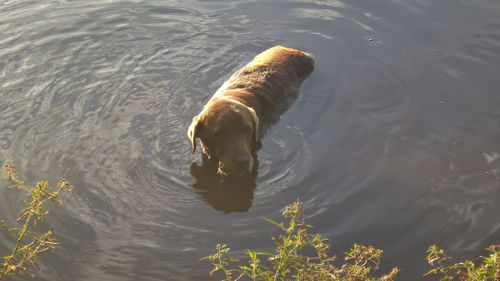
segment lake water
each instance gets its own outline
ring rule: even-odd
[[[52,208],[47,224],[63,245],[54,253],[42,257],[43,270],[35,280],[108,280],[218,280],[208,276],[209,262],[198,260],[211,253],[216,243],[229,243],[236,257],[243,257],[246,249],[267,250],[275,246],[269,238],[280,231],[259,217],[280,219],[280,208],[298,198],[304,202],[308,222],[315,226],[314,230],[333,240],[333,250],[340,254],[354,243],[369,244],[384,250],[383,271],[395,265],[403,269],[398,280],[434,280],[420,277],[427,269],[424,250],[434,242],[458,258],[472,258],[486,253],[482,249],[500,241],[500,2],[496,0],[251,1],[54,1],[0,0],[0,162],[13,161],[28,182],[45,179],[55,182],[61,175],[77,187],[61,207]],[[301,95],[264,138],[257,174],[222,185],[198,168],[199,154],[192,156],[186,132],[192,118],[227,77],[262,50],[278,44],[310,52],[316,57],[316,69],[302,86]],[[12,223],[23,202],[17,191],[0,190],[0,217]],[[0,251],[10,245],[2,233]]]

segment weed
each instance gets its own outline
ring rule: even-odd
[[[500,245],[495,245],[491,246],[487,249],[491,254],[487,257],[481,257],[482,262],[477,264],[469,260],[448,265],[448,261],[452,259],[444,251],[435,245],[431,245],[427,251],[427,260],[430,265],[435,267],[427,272],[424,276],[436,274],[437,275],[442,275],[441,281],[463,280],[470,281],[496,281],[500,280]]]
[[[40,181],[34,186],[28,186],[19,177],[12,163],[7,163],[3,169],[3,174],[4,178],[13,184],[8,188],[13,188],[26,192],[26,197],[24,200],[25,208],[21,211],[17,221],[20,225],[16,228],[10,228],[4,221],[0,221],[0,227],[8,233],[14,241],[14,245],[9,255],[1,257],[4,261],[0,269],[0,280],[9,275],[18,273],[34,277],[33,270],[40,268],[37,262],[39,254],[53,249],[60,244],[53,239],[51,231],[43,232],[37,232],[36,230],[40,224],[45,222],[45,218],[48,212],[45,208],[46,202],[61,203],[59,196],[61,191],[71,191],[73,187],[65,180],[61,179],[55,187],[51,187],[47,181]]]
[[[344,261],[341,265],[337,265],[337,257],[329,255],[330,246],[327,239],[318,234],[309,233],[311,226],[306,223],[301,202],[297,201],[285,207],[282,216],[289,221],[279,223],[266,218],[264,220],[279,227],[285,234],[273,239],[276,244],[276,248],[273,253],[251,251],[247,252],[249,258],[248,265],[230,266],[240,260],[226,257],[230,250],[226,244],[217,244],[215,253],[202,259],[211,261],[213,266],[212,274],[219,271],[223,272],[226,281],[247,279],[254,280],[296,280],[305,281],[309,280],[370,281],[388,281],[393,280],[398,272],[398,268],[393,268],[390,273],[380,277],[372,277],[373,272],[379,269],[382,251],[369,246],[355,245],[349,252],[345,253]],[[305,248],[312,248],[315,254],[311,256],[303,254]]]

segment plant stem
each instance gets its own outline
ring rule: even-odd
[[[12,260],[15,256],[27,232],[29,223],[31,219],[32,213],[30,212],[24,224],[21,232],[16,242],[16,244],[11,254],[4,264],[4,268],[0,274],[0,280],[8,273],[8,269]]]

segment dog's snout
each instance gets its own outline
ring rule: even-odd
[[[229,162],[220,161],[219,164],[218,172],[223,175],[240,176],[248,172],[249,172],[253,165],[253,159],[249,158],[251,157],[244,154],[240,154],[240,155],[235,156],[231,159],[233,160]]]
[[[248,156],[244,155],[239,155],[235,157],[234,160],[235,165],[239,168],[243,168],[247,167],[250,161],[250,158]]]

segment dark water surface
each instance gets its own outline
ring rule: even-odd
[[[77,187],[61,207],[53,208],[47,223],[64,246],[42,259],[43,270],[35,280],[146,280],[208,280],[209,263],[197,260],[210,253],[216,243],[228,243],[240,258],[246,249],[267,250],[274,245],[268,237],[278,234],[277,228],[261,220],[260,216],[279,220],[279,209],[299,197],[304,202],[308,219],[317,231],[332,239],[334,250],[343,251],[355,242],[373,245],[384,250],[384,268],[395,266],[402,268],[400,280],[424,280],[419,276],[426,271],[425,248],[435,242],[458,258],[479,256],[488,245],[500,242],[500,4],[498,0],[260,1],[14,1],[0,1],[0,161],[13,160],[28,181],[65,177]],[[216,180],[189,166],[201,157],[191,157],[186,131],[191,119],[228,76],[262,50],[279,43],[315,54],[317,69],[303,85],[301,97],[264,138],[257,178],[242,179],[214,189]],[[22,201],[17,192],[1,190],[0,195],[0,217],[13,221]],[[11,245],[1,235],[0,251]]]

